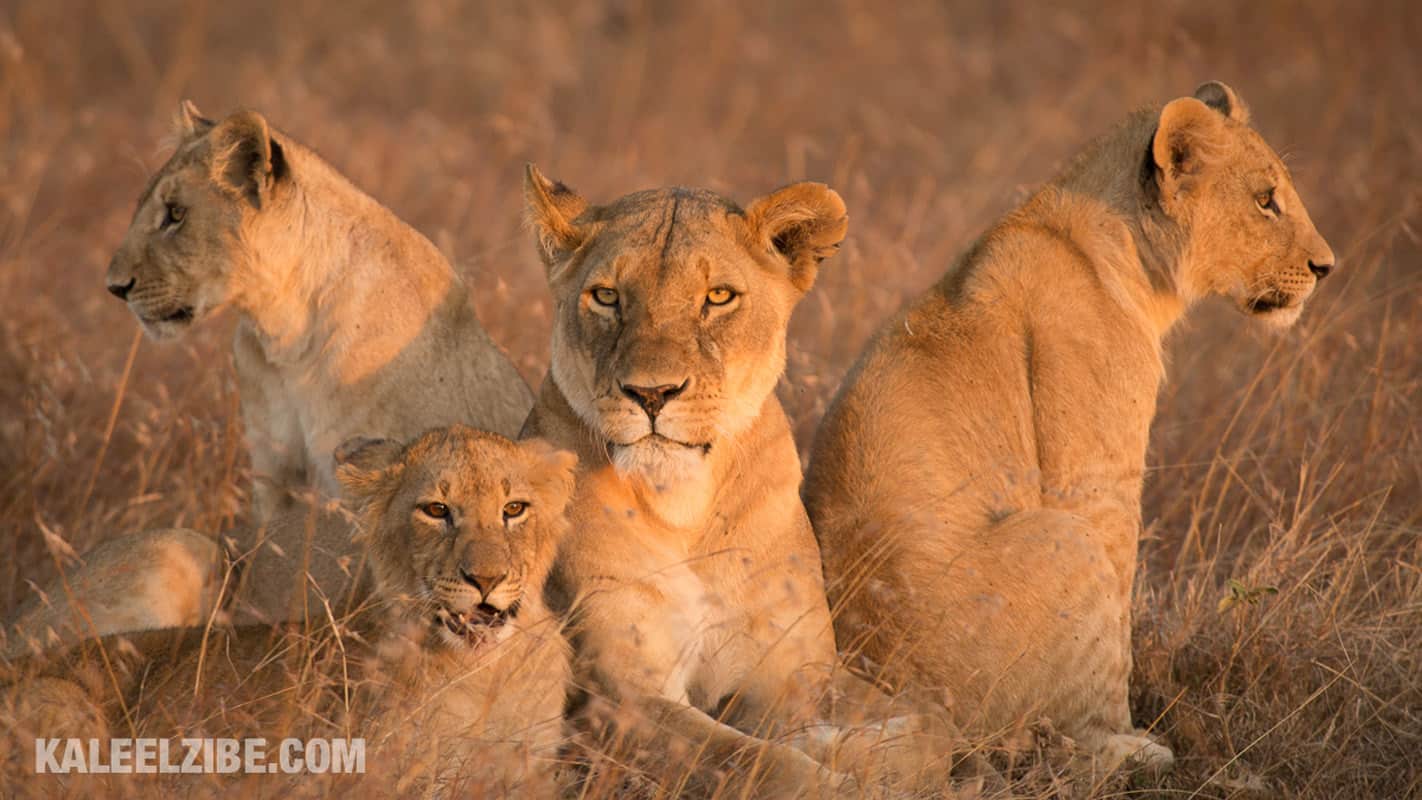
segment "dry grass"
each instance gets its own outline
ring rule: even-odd
[[[809,3],[569,3],[564,7],[434,0],[409,4],[322,1],[172,4],[75,0],[0,8],[0,409],[0,530],[12,554],[0,563],[0,613],[57,572],[42,530],[81,550],[122,531],[162,524],[222,529],[243,515],[247,477],[227,345],[232,319],[214,320],[174,347],[141,342],[125,375],[136,322],[102,290],[102,275],[181,96],[215,113],[249,105],[312,146],[436,242],[473,284],[482,319],[533,382],[545,369],[550,302],[520,217],[519,166],[528,159],[596,199],[663,183],[708,186],[743,199],[796,178],[824,179],[843,193],[852,214],[851,238],[797,314],[783,396],[804,446],[841,376],[877,323],[943,271],[952,256],[1082,143],[1136,105],[1181,95],[1205,78],[1224,78],[1244,94],[1262,131],[1288,159],[1315,219],[1342,261],[1299,326],[1283,336],[1260,334],[1223,306],[1200,308],[1171,339],[1172,364],[1154,434],[1145,507],[1149,528],[1137,597],[1135,713],[1175,747],[1180,767],[1163,784],[1062,785],[1047,766],[1018,770],[1018,794],[1230,796],[1254,780],[1265,796],[1398,797],[1422,794],[1422,270],[1422,92],[1422,15],[1407,1],[1331,5],[1110,2],[1074,10],[1027,2],[948,10],[943,4]],[[1228,581],[1279,590],[1220,612]],[[588,796],[612,796],[611,784],[595,783]]]

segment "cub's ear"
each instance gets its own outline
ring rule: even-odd
[[[808,291],[813,284],[819,263],[836,252],[847,232],[848,222],[845,204],[837,193],[822,183],[803,182],[790,185],[755,200],[746,208],[746,218],[752,247],[765,250],[786,261],[789,265],[788,278],[802,292]]]
[[[175,120],[177,133],[181,140],[185,141],[202,135],[208,132],[215,124],[212,120],[204,117],[193,102],[185,99],[180,104]]]
[[[1161,190],[1162,205],[1172,212],[1172,205],[1179,196],[1190,193],[1197,185],[1203,172],[1214,162],[1223,146],[1224,124],[1221,115],[1198,99],[1192,97],[1175,99],[1162,109],[1152,146],[1152,156],[1158,170],[1157,179]]]
[[[337,479],[346,497],[357,506],[363,506],[368,499],[383,489],[391,478],[398,473],[399,461],[405,446],[393,440],[380,438],[352,437],[340,445],[334,452]]]
[[[267,121],[262,115],[252,111],[242,111],[234,114],[216,125],[211,136],[213,151],[212,176],[217,183],[250,202],[258,210],[268,197],[275,179],[284,168],[284,155],[279,145],[272,139]]]
[[[1247,106],[1232,88],[1223,82],[1215,81],[1210,81],[1200,85],[1195,91],[1193,96],[1218,112],[1231,119],[1242,124],[1248,125],[1250,121],[1250,113]]]
[[[530,162],[525,169],[524,192],[527,220],[535,231],[538,253],[547,268],[550,282],[554,279],[556,268],[585,240],[585,232],[573,221],[587,209],[587,202],[575,192],[560,182],[550,181]]]
[[[578,457],[572,452],[558,449],[542,439],[531,439],[520,442],[519,446],[530,458],[532,469],[530,480],[541,494],[546,494],[549,502],[557,506],[557,513],[562,513],[574,492]]]

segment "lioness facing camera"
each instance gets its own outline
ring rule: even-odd
[[[660,750],[675,741],[700,754],[688,779],[709,794],[720,780],[767,797],[863,791],[848,772],[882,763],[882,774],[932,779],[934,758],[946,761],[945,732],[933,718],[892,712],[881,694],[836,667],[837,659],[816,544],[798,494],[801,475],[794,440],[774,388],[784,368],[787,326],[793,306],[810,289],[820,262],[835,252],[848,227],[844,204],[824,184],[797,183],[741,206],[707,191],[680,188],[639,192],[598,207],[529,167],[525,187],[529,214],[555,303],[551,369],[524,431],[579,453],[582,468],[569,531],[551,585],[570,607],[579,683],[617,710],[616,727]]]
[[[1133,115],[1075,159],[1062,174],[992,228],[927,293],[883,327],[852,371],[817,434],[803,494],[821,546],[840,647],[864,654],[890,683],[947,687],[959,721],[982,731],[1000,730],[1041,714],[1113,763],[1132,756],[1156,768],[1170,765],[1172,753],[1133,728],[1126,691],[1131,670],[1130,601],[1141,521],[1140,495],[1148,434],[1163,369],[1160,339],[1194,300],[1214,293],[1229,298],[1246,314],[1282,326],[1293,322],[1316,285],[1334,267],[1334,254],[1314,227],[1282,162],[1251,127],[1242,101],[1224,84],[1207,83],[1190,96]]]

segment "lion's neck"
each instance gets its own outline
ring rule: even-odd
[[[442,306],[461,307],[467,299],[466,289],[438,250],[424,237],[355,186],[313,152],[285,138],[281,141],[289,166],[290,182],[274,196],[270,205],[243,234],[252,252],[246,266],[233,277],[232,302],[261,335],[268,356],[276,365],[299,368],[320,366],[342,385],[350,385],[390,360],[416,336]]]
[[[1188,233],[1163,213],[1156,199],[1150,151],[1159,109],[1142,109],[1112,131],[1090,144],[1043,190],[1056,190],[1096,208],[1109,220],[1122,226],[1130,238],[1122,254],[1127,266],[1118,277],[1126,281],[1160,337],[1182,316],[1192,298],[1187,296],[1178,280],[1188,251]]]

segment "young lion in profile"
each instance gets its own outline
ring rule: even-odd
[[[928,292],[884,327],[855,366],[817,434],[804,494],[821,548],[840,647],[864,654],[889,682],[948,688],[959,720],[980,730],[999,730],[1041,714],[1114,763],[1130,755],[1156,768],[1170,765],[1172,753],[1133,728],[1128,702],[1131,593],[1141,521],[1140,497],[1148,434],[1163,373],[1161,338],[1192,302],[1209,294],[1224,295],[1250,316],[1288,326],[1334,263],[1334,254],[1314,227],[1279,156],[1250,128],[1246,108],[1228,86],[1207,82],[1193,95],[1135,114],[1073,161],[1062,174],[992,228]]]
[[[319,719],[342,719],[347,694],[356,698],[341,732],[367,739],[372,779],[437,787],[447,794],[505,796],[511,792],[547,795],[552,787],[553,759],[563,738],[561,719],[571,667],[567,645],[543,598],[543,586],[567,526],[565,508],[573,489],[575,457],[536,440],[516,444],[497,435],[457,426],[428,432],[407,446],[388,440],[353,439],[337,450],[337,473],[367,541],[378,621],[373,640],[330,631],[284,633],[261,625],[216,630],[170,629],[92,639],[46,661],[12,666],[3,709],[7,719],[16,720],[21,765],[33,765],[33,737],[105,737],[105,726],[122,736],[124,712],[132,716],[138,735],[285,736],[292,713],[314,725],[302,735],[322,735]]]
[[[932,718],[894,713],[875,689],[836,668],[837,657],[815,541],[798,494],[801,468],[789,425],[773,390],[784,368],[786,331],[792,308],[811,287],[820,261],[834,253],[847,230],[845,207],[837,194],[822,184],[796,183],[741,207],[710,192],[688,189],[646,190],[597,207],[529,167],[525,185],[528,209],[555,302],[551,368],[524,432],[578,452],[582,465],[570,532],[556,565],[552,587],[570,605],[580,684],[618,710],[617,728],[660,752],[675,741],[698,753],[692,783],[727,780],[733,794],[778,797],[838,792],[857,797],[863,790],[846,773],[883,756],[884,774],[926,776],[934,757],[946,761],[947,735]]]
[[[465,285],[432,243],[356,187],[313,152],[270,126],[260,114],[244,110],[214,123],[187,102],[180,108],[177,151],[150,179],[107,273],[108,290],[124,301],[152,338],[176,338],[220,306],[231,306],[238,314],[234,353],[246,439],[256,482],[252,490],[255,526],[231,533],[239,555],[250,555],[245,580],[259,584],[243,594],[257,617],[271,622],[289,618],[292,587],[301,585],[308,571],[326,597],[340,597],[352,572],[338,566],[349,553],[349,528],[338,518],[313,519],[298,495],[313,489],[320,500],[340,493],[329,458],[335,447],[353,435],[377,434],[405,440],[435,426],[462,423],[512,436],[518,433],[533,397],[513,366],[479,324]],[[34,600],[17,621],[22,634],[44,641],[49,630],[87,635],[198,622],[216,591],[217,546],[192,531],[155,531],[102,544],[69,581],[91,587],[97,594],[74,593],[92,620],[76,626],[59,583],[46,592],[54,606]],[[158,582],[145,568],[155,560],[172,565],[161,602],[148,602],[148,585]],[[309,539],[314,553],[303,557]]]

